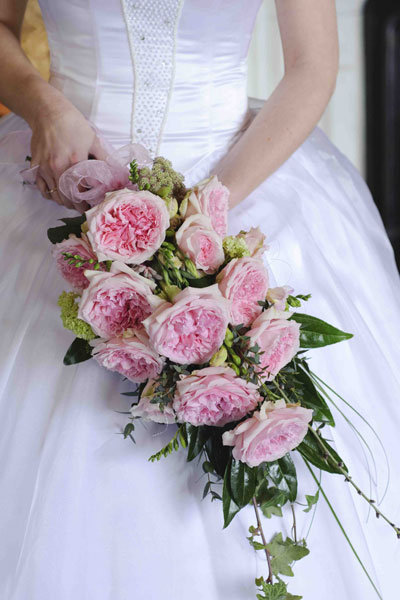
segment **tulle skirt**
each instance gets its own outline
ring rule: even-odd
[[[0,396],[0,600],[143,600],[164,598],[178,600],[249,600],[255,597],[254,577],[267,573],[262,553],[255,553],[245,538],[254,518],[251,507],[243,510],[226,531],[223,526],[220,502],[200,501],[206,479],[198,462],[186,463],[184,453],[176,453],[154,465],[146,459],[170,439],[174,426],[137,425],[134,444],[120,435],[128,417],[117,411],[129,410],[129,398],[120,395],[127,385],[91,361],[78,366],[63,367],[62,358],[73,336],[60,325],[56,298],[65,287],[54,266],[46,233],[67,210],[41,198],[37,191],[22,184],[19,172],[29,151],[24,135],[0,139],[1,291]],[[400,525],[398,439],[400,428],[400,314],[399,309],[400,285],[392,250],[365,182],[318,128],[292,157],[241,204],[230,212],[231,233],[259,224],[270,242],[267,257],[272,279],[279,285],[289,284],[298,293],[313,293],[304,310],[354,334],[352,341],[310,352],[310,366],[371,423],[386,449],[386,457],[374,432],[344,402],[333,396],[344,416],[333,408],[338,428],[327,434],[360,485],[377,501],[383,496],[389,478],[391,483],[380,507]],[[295,577],[288,590],[307,599],[371,600],[378,597],[349,546],[323,496],[314,511],[303,513],[304,506],[296,505],[297,537],[306,536],[311,553],[295,566]],[[391,529],[376,516],[340,476],[321,474],[322,485],[358,555],[384,600],[391,600],[397,595],[400,543]],[[201,160],[187,174],[187,181],[192,184],[208,175],[223,151],[218,150]],[[316,483],[298,458],[299,500],[317,491]],[[0,124],[0,135],[27,128],[20,119],[11,115]],[[268,539],[282,526],[273,517],[264,526]],[[356,425],[371,449],[365,447],[345,419],[347,415]],[[283,520],[289,536],[292,528],[291,512],[285,510]]]

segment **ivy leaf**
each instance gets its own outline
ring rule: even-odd
[[[309,431],[301,443],[296,449],[303,457],[319,469],[332,473],[342,474],[341,473],[340,469],[329,460],[324,460],[324,451],[321,446],[317,441],[312,433]],[[324,438],[321,437],[321,440],[337,463],[342,463],[342,468],[347,472],[347,468],[340,457]]]
[[[294,596],[288,593],[286,584],[282,581],[272,584],[267,583],[263,578],[259,578],[261,579],[256,579],[256,584],[261,590],[264,594],[257,594],[257,600],[302,600],[302,596]]]
[[[74,234],[78,237],[82,236],[81,225],[85,222],[86,218],[84,214],[76,217],[70,218],[66,218],[60,219],[64,224],[64,225],[48,229],[47,234],[49,239],[51,243],[55,244],[60,242],[68,238],[70,234]]]
[[[278,490],[280,490],[286,494],[288,499],[292,502],[296,501],[297,493],[297,478],[295,466],[289,453],[287,453],[284,457],[268,464],[268,475]]]
[[[277,505],[268,505],[268,503],[264,503],[261,505],[261,509],[265,517],[269,519],[273,516],[275,516],[282,517],[283,515],[281,506]]]
[[[309,554],[309,551],[306,546],[304,539],[302,543],[295,543],[292,539],[288,538],[284,541],[283,540],[281,531],[274,536],[274,537],[267,547],[271,555],[271,568],[274,575],[277,576],[280,574],[287,576],[293,576],[293,572],[290,564],[303,558]]]
[[[324,399],[315,387],[312,380],[306,371],[300,368],[296,374],[296,380],[301,383],[301,405],[314,411],[313,418],[316,421],[326,421],[330,426],[335,426],[335,422],[331,412],[327,404]]]
[[[225,528],[228,526],[236,514],[240,511],[241,507],[237,505],[233,498],[232,491],[230,487],[230,464],[228,464],[225,473],[224,477],[222,499],[223,505],[224,527]]]
[[[254,495],[256,487],[257,471],[256,469],[250,467],[242,462],[232,458],[232,459],[228,466],[230,473],[230,487],[234,501],[240,507],[246,506],[251,500]]]
[[[300,344],[301,348],[317,348],[337,343],[352,338],[353,335],[342,331],[329,324],[324,321],[306,314],[300,313],[294,313],[291,317],[291,319],[301,324],[300,335]]]
[[[305,498],[307,502],[308,507],[302,511],[307,513],[310,512],[311,508],[318,502],[319,498],[319,491],[318,489],[316,493],[313,497],[313,495],[306,495]]]
[[[92,357],[92,348],[88,342],[89,341],[79,338],[75,338],[66,353],[63,360],[64,365],[70,365],[75,364],[86,361]]]

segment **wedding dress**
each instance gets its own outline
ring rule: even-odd
[[[120,435],[130,403],[120,392],[127,388],[120,378],[91,361],[78,366],[63,367],[62,358],[72,338],[59,321],[57,297],[64,288],[52,259],[45,231],[69,211],[41,198],[39,192],[21,183],[20,171],[29,152],[29,127],[12,114],[0,122],[1,299],[0,508],[0,600],[222,600],[247,600],[255,598],[254,577],[267,573],[262,554],[256,554],[244,538],[254,519],[251,508],[246,509],[223,531],[221,504],[200,499],[204,483],[200,465],[185,462],[185,453],[176,453],[152,465],[146,459],[172,437],[170,426],[137,425],[135,446]],[[342,155],[317,128],[295,154],[230,214],[231,233],[259,224],[269,240],[268,263],[274,281],[313,295],[305,310],[355,335],[346,343],[311,352],[311,367],[372,423],[387,449],[388,462],[371,430],[337,399],[371,445],[378,473],[369,459],[372,487],[369,492],[368,453],[336,410],[338,428],[328,435],[358,482],[374,497],[383,494],[389,465],[392,477],[382,508],[400,525],[398,440],[400,428],[400,285],[390,245],[365,183]],[[260,0],[40,0],[52,54],[51,84],[59,88],[116,148],[134,140],[169,158],[191,185],[209,175],[250,118],[246,93],[246,54]],[[289,590],[309,600],[373,600],[376,594],[351,551],[324,499],[320,499],[307,540],[312,553],[298,564]],[[385,600],[398,598],[399,541],[387,525],[376,518],[341,477],[322,475],[323,486],[363,563]],[[299,460],[300,498],[317,490],[314,482]],[[297,536],[307,535],[313,516],[297,506]],[[279,527],[275,519],[265,520],[266,536],[271,537]],[[284,514],[287,531],[290,536],[290,514]]]

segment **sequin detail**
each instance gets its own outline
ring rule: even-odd
[[[131,130],[131,142],[141,143],[147,148],[152,156],[156,155],[161,142],[162,135],[173,85],[177,27],[181,11],[183,0],[121,0],[127,29],[134,73],[134,85],[132,107]]]

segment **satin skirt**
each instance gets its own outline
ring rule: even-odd
[[[255,521],[251,506],[243,510],[226,531],[222,529],[222,505],[200,497],[207,479],[197,461],[185,463],[185,454],[177,452],[154,465],[146,460],[172,437],[173,426],[137,424],[134,444],[121,435],[130,401],[119,393],[127,388],[118,377],[92,362],[65,368],[61,360],[73,336],[62,328],[56,301],[65,286],[55,269],[45,231],[66,214],[66,210],[41,198],[37,191],[22,184],[19,172],[29,151],[23,136],[3,139],[7,133],[26,127],[20,119],[11,115],[0,124],[0,252],[1,256],[0,417],[0,600],[143,600],[164,598],[178,600],[249,600],[255,598],[254,578],[267,573],[262,553],[256,553],[246,541],[247,529]],[[259,224],[270,243],[267,259],[273,283],[290,285],[299,293],[313,293],[304,310],[354,334],[352,341],[310,352],[310,366],[374,426],[376,434],[349,407],[336,398],[341,413],[333,408],[338,427],[327,434],[357,480],[373,498],[381,499],[390,480],[381,508],[400,525],[400,470],[398,457],[400,422],[400,285],[391,247],[365,183],[346,159],[317,128],[300,149],[229,215],[231,233]],[[295,577],[288,590],[309,600],[372,600],[378,597],[352,552],[323,497],[315,510],[305,514],[301,505],[296,506],[297,537],[306,536],[311,553],[294,567]],[[321,483],[345,530],[384,600],[397,597],[400,544],[392,530],[373,513],[341,476],[322,474]],[[186,174],[189,184],[208,176],[224,150],[220,149],[203,158]],[[316,484],[298,458],[299,501],[316,492]],[[282,528],[291,535],[291,512],[285,509],[283,519],[263,520],[268,539]],[[370,448],[366,450],[345,417],[354,421]],[[380,438],[386,450],[386,457],[376,436]]]

